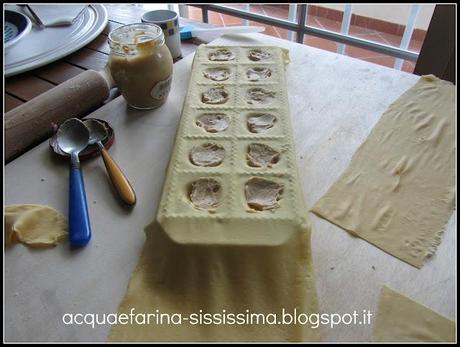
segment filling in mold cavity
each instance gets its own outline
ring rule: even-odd
[[[228,61],[236,59],[234,53],[226,49],[220,49],[213,52],[209,53],[208,58],[212,61]]]
[[[255,105],[262,105],[269,104],[273,101],[275,94],[274,92],[260,88],[252,88],[247,91],[246,96],[246,100],[248,104]]]
[[[271,58],[271,54],[268,52],[261,50],[256,49],[254,50],[250,50],[248,56],[249,59],[253,61],[257,61],[266,60]]]
[[[248,80],[254,82],[267,79],[267,78],[271,77],[272,71],[268,68],[258,67],[254,67],[247,70],[246,75]]]
[[[265,132],[274,126],[274,125],[276,121],[276,117],[272,115],[268,114],[256,114],[258,115],[253,115],[247,118],[247,126],[249,131],[253,133],[261,133]]]
[[[228,69],[224,68],[209,68],[203,71],[203,76],[208,79],[215,81],[223,81],[228,80],[230,76],[230,72]]]
[[[211,88],[202,94],[201,99],[202,102],[206,104],[223,104],[227,102],[229,96],[225,89],[222,87],[213,87],[215,88]]]
[[[249,166],[254,167],[267,168],[271,168],[273,164],[278,163],[280,158],[280,153],[268,145],[255,143],[251,143],[248,147],[247,156],[247,162]]]
[[[207,132],[211,133],[215,133],[224,131],[228,128],[229,122],[228,124],[228,119],[224,114],[220,114],[216,113],[217,114],[206,114],[199,116],[196,120],[196,125],[202,128]]]
[[[203,210],[213,210],[219,205],[221,198],[221,186],[217,180],[210,178],[201,178],[196,181],[192,182],[190,186],[189,195],[190,200],[194,206],[198,209]]]
[[[248,180],[245,186],[245,194],[248,206],[252,209],[259,211],[275,209],[279,207],[279,201],[283,192],[283,185],[269,180],[257,177],[253,177]]]
[[[225,149],[221,145],[213,143],[207,143],[195,147],[190,151],[189,158],[192,163],[197,166],[208,167],[214,167],[220,165],[223,161],[225,157]]]

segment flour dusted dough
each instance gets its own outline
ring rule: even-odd
[[[349,166],[324,196],[317,202],[311,211],[352,233],[360,237],[398,258],[418,268],[422,267],[425,259],[433,254],[441,240],[441,235],[454,207],[455,181],[455,136],[454,132],[455,116],[455,89],[452,84],[430,75],[421,77],[418,82],[389,107],[366,140],[355,153]]]
[[[12,245],[13,243],[20,242],[32,247],[43,247],[54,246],[67,235],[67,222],[65,217],[59,212],[47,206],[30,204],[24,204],[22,205],[15,205],[5,206],[5,237],[6,245]]]
[[[455,323],[424,306],[387,287],[383,287],[381,293],[379,304],[372,337],[372,342],[455,342]]]
[[[273,247],[259,246],[215,246],[183,245],[172,242],[156,221],[146,228],[147,240],[140,260],[131,278],[128,289],[118,311],[129,315],[132,309],[137,314],[173,313],[186,317],[192,314],[221,314],[225,309],[227,313],[239,314],[248,312],[253,314],[266,313],[280,314],[284,308],[286,313],[301,312],[307,314],[318,313],[317,301],[311,260],[310,241],[310,224],[297,233],[285,244]],[[248,324],[244,325],[232,324],[199,324],[193,325],[183,320],[181,325],[168,324],[141,324],[113,325],[109,337],[110,342],[122,341],[141,342],[230,342],[319,341],[319,329],[313,329],[309,325],[295,324],[276,325],[266,324]],[[184,221],[183,227],[187,228],[192,221]]]

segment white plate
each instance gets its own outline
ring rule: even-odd
[[[8,77],[40,67],[60,59],[76,51],[85,46],[93,40],[103,31],[107,24],[108,20],[108,16],[106,8],[102,5],[89,5],[83,14],[70,26],[52,27],[41,29],[34,25],[30,33],[13,46],[4,50],[4,75]]]

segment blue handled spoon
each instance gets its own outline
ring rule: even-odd
[[[88,144],[90,136],[89,131],[82,121],[76,118],[71,118],[62,123],[57,132],[56,139],[58,145],[60,149],[71,157],[70,173],[69,178],[69,238],[71,247],[80,247],[84,246],[90,241],[91,235],[91,231],[85,191],[83,177],[80,165],[79,154]]]

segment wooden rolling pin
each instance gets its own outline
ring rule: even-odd
[[[60,124],[67,119],[75,117],[80,118],[87,115],[91,111],[100,106],[110,96],[110,89],[115,85],[108,70],[99,72],[92,70],[88,70],[17,107],[5,114],[5,162],[10,161],[27,150],[50,137],[52,133],[51,123]]]

